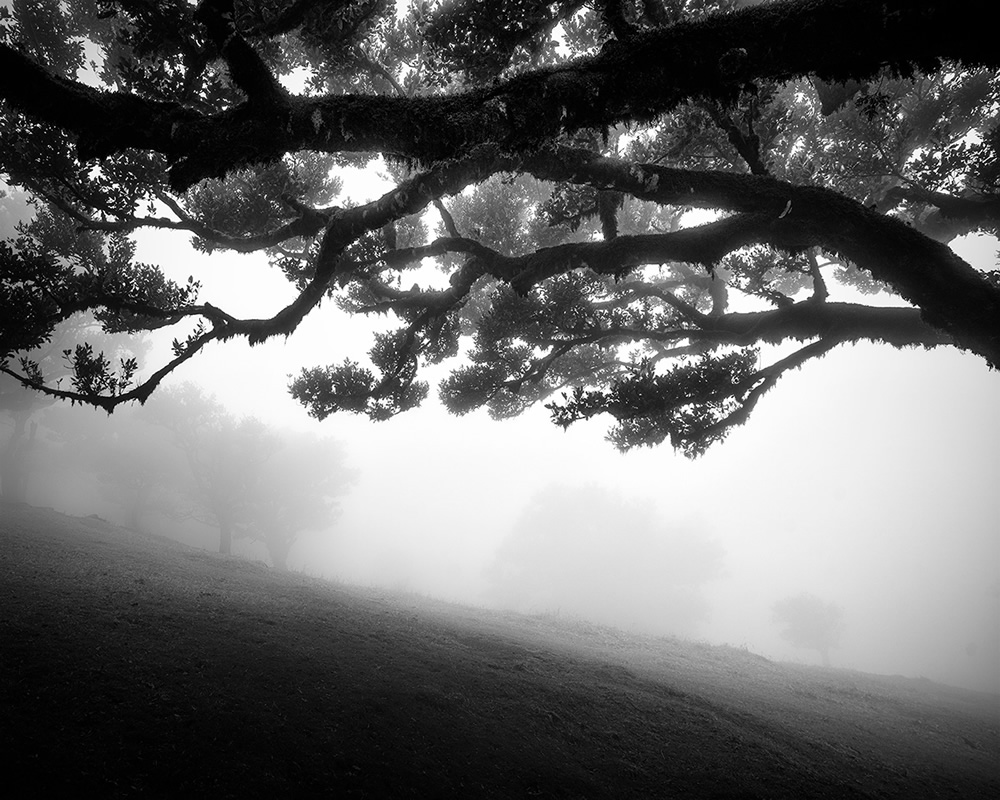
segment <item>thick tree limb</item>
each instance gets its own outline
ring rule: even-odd
[[[637,165],[596,155],[588,151],[560,149],[537,154],[524,160],[524,169],[539,178],[590,184],[600,188],[613,188],[652,202],[710,207],[739,212],[758,222],[757,239],[790,251],[818,246],[853,263],[894,288],[903,297],[921,309],[926,321],[950,335],[960,347],[979,353],[994,367],[1000,367],[1000,290],[945,246],[923,235],[898,220],[880,214],[858,202],[830,190],[814,187],[795,186],[763,176],[679,170],[653,165]]]
[[[459,239],[460,235],[452,215],[444,204],[440,199],[435,199],[434,204],[440,215],[446,231],[450,237]]]
[[[943,221],[954,224],[963,222],[969,231],[980,229],[995,231],[1000,231],[1000,196],[990,195],[960,197],[942,192],[931,191],[915,185],[893,187],[886,192],[885,200],[893,206],[905,199],[920,204],[927,204],[938,209]]]
[[[111,154],[132,147],[176,155],[178,147],[171,137],[182,123],[191,123],[204,118],[201,114],[180,104],[147,99],[123,92],[106,92],[49,74],[45,69],[12,47],[0,42],[0,71],[7,75],[16,75],[18,80],[7,80],[0,84],[0,97],[13,108],[78,134],[78,151],[83,159]]]
[[[939,0],[917,4],[904,0],[873,4],[865,0],[810,0],[792,3],[772,3],[642,32],[630,38],[628,46],[606,47],[598,56],[519,76],[497,85],[450,96],[407,98],[353,95],[290,99],[266,114],[248,104],[214,115],[201,115],[178,104],[156,102],[120,93],[107,93],[51,76],[12,47],[0,44],[0,70],[20,80],[4,82],[0,94],[12,107],[78,133],[81,157],[102,156],[130,147],[161,152],[172,161],[171,184],[180,189],[247,164],[268,161],[302,148],[330,152],[384,152],[428,162],[449,158],[488,141],[514,151],[530,149],[565,132],[650,118],[695,95],[727,99],[751,78],[781,81],[811,73],[833,80],[869,77],[882,68],[933,67],[943,59],[957,59],[969,66],[1000,66],[1000,55],[987,35],[971,35],[967,20],[985,18],[992,5],[986,0]]]
[[[476,157],[440,165],[437,169],[415,176],[372,203],[350,209],[339,209],[324,216],[326,229],[314,267],[313,275],[293,301],[269,318],[255,319],[237,318],[210,304],[167,309],[129,302],[118,298],[95,296],[80,297],[61,307],[67,314],[103,306],[154,317],[168,324],[185,317],[201,316],[211,321],[213,330],[192,339],[181,354],[155,373],[150,379],[128,392],[113,396],[101,396],[37,386],[25,377],[4,368],[10,374],[30,386],[51,395],[97,406],[109,411],[121,404],[136,400],[143,402],[164,377],[212,340],[226,340],[239,336],[246,337],[251,344],[260,343],[275,335],[289,335],[325,295],[341,264],[343,250],[365,233],[421,210],[441,195],[458,192],[466,185],[510,166],[509,160],[498,158],[493,150],[486,150]],[[351,276],[348,271],[342,278],[347,281]]]
[[[534,286],[554,276],[578,269],[589,269],[601,275],[622,275],[638,266],[678,261],[710,265],[730,252],[751,243],[768,241],[769,218],[747,214],[692,228],[670,233],[619,237],[607,241],[568,243],[540,249],[521,256],[506,256],[471,239],[445,237],[423,246],[398,250],[387,257],[387,263],[395,265],[449,252],[463,252],[475,256],[481,274],[489,274],[512,285],[519,293],[525,293]]]
[[[291,238],[314,236],[322,230],[329,221],[331,210],[310,208],[297,203],[293,206],[301,216],[269,232],[252,236],[233,236],[214,229],[186,213],[177,201],[165,193],[159,192],[155,195],[177,215],[177,219],[162,217],[131,217],[115,219],[96,219],[83,213],[61,198],[39,187],[27,184],[37,194],[50,202],[78,223],[79,229],[108,233],[127,233],[145,228],[181,230],[190,232],[220,247],[242,253],[249,253],[277,246]]]
[[[778,343],[791,339],[803,341],[818,337],[839,343],[865,340],[885,343],[896,347],[917,346],[931,347],[954,344],[950,337],[923,321],[918,310],[910,308],[877,307],[845,303],[819,303],[807,300],[788,307],[748,313],[728,313],[701,324],[699,337],[743,346],[761,343]]]
[[[813,299],[819,302],[825,302],[829,295],[827,286],[822,274],[817,256],[814,249],[810,249],[807,253],[807,257],[810,267],[810,273],[813,283]]]
[[[260,106],[274,106],[284,104],[287,94],[260,56],[236,30],[234,0],[201,0],[194,17],[204,25],[209,37],[226,62],[233,80],[252,104]]]
[[[282,199],[300,215],[296,218],[268,233],[242,237],[229,235],[211,228],[190,215],[172,198],[164,193],[158,193],[158,197],[179,217],[176,227],[188,230],[200,237],[220,247],[243,253],[249,253],[276,246],[290,239],[300,237],[309,238],[321,232],[329,223],[335,211],[333,208],[319,209],[306,206],[289,196]]]
[[[756,175],[766,175],[770,174],[761,156],[759,138],[753,130],[752,125],[748,125],[749,130],[746,134],[736,123],[729,114],[722,109],[717,103],[705,103],[704,106],[713,120],[726,135],[729,141],[749,167],[752,173]]]

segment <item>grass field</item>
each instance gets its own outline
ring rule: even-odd
[[[103,521],[22,507],[0,507],[0,737],[8,797],[206,797],[817,798],[1000,798],[1000,708],[996,697],[918,680],[776,663],[739,649],[640,636],[557,618],[522,616],[327,583],[131,533]]]

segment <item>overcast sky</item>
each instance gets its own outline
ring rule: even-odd
[[[348,319],[329,304],[308,318],[291,338],[251,348],[239,341],[214,346],[176,377],[201,381],[233,410],[335,436],[345,444],[362,478],[346,503],[339,534],[304,541],[291,559],[314,571],[366,582],[386,582],[474,602],[484,566],[532,494],[552,484],[594,484],[658,506],[666,527],[687,525],[720,542],[726,550],[725,575],[708,587],[713,611],[702,635],[782,657],[812,659],[782,643],[770,618],[770,607],[779,597],[807,590],[844,606],[848,634],[838,657],[861,668],[935,675],[961,668],[965,647],[998,627],[995,593],[1000,577],[1000,377],[978,358],[949,349],[900,351],[871,345],[844,346],[784,378],[760,404],[749,423],[699,460],[689,461],[666,446],[620,454],[604,440],[605,420],[582,423],[565,432],[551,425],[541,407],[513,421],[493,422],[484,413],[452,418],[439,407],[433,388],[425,407],[382,424],[344,415],[317,424],[286,394],[287,377],[303,367],[365,357],[373,321]],[[178,238],[153,233],[144,238],[140,256],[163,264],[179,280],[194,271],[204,282],[203,297],[239,315],[271,315],[291,295],[282,278],[258,261],[228,254],[164,258]],[[983,268],[993,268],[997,243],[980,236],[955,245],[962,256]],[[362,180],[346,184],[359,202],[376,196],[380,185]]]
[[[781,642],[769,611],[780,597],[807,590],[844,607],[847,634],[833,662],[868,670],[921,674],[969,683],[978,665],[964,662],[966,646],[995,647],[1000,556],[1000,377],[977,358],[949,349],[900,351],[868,345],[846,346],[786,377],[761,402],[748,424],[694,462],[664,446],[621,454],[603,439],[607,423],[599,419],[562,431],[549,423],[544,408],[498,424],[481,413],[452,418],[439,407],[433,387],[425,407],[382,424],[342,415],[317,424],[287,395],[288,376],[303,367],[365,357],[373,322],[348,318],[327,303],[290,337],[250,349],[242,340],[212,345],[170,380],[200,382],[234,412],[338,438],[361,475],[335,533],[309,537],[294,550],[289,562],[311,572],[366,583],[384,583],[477,603],[484,567],[532,495],[554,484],[599,486],[657,507],[666,531],[683,526],[719,542],[725,550],[724,575],[707,586],[712,615],[700,631],[705,639],[750,647],[769,656],[814,661],[815,656]],[[189,248],[183,235],[156,232],[141,234],[139,259],[160,264],[169,276],[182,281],[191,273],[203,281],[202,297],[237,315],[269,316],[293,296],[286,282],[259,258],[220,253],[205,258]],[[958,246],[962,256],[983,268],[994,268],[996,243],[982,238]],[[378,184],[347,184],[361,202],[378,191]]]

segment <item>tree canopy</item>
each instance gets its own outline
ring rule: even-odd
[[[425,367],[449,361],[454,367],[437,389],[444,404],[458,415],[483,406],[500,418],[545,401],[557,425],[607,413],[616,420],[610,437],[621,448],[663,442],[696,456],[743,421],[783,374],[848,342],[960,348],[1000,367],[1000,273],[978,271],[954,253],[947,242],[968,232],[997,233],[1000,222],[1000,54],[982,25],[992,5],[983,0],[886,0],[501,0],[495,3],[422,0],[168,0],[15,0],[3,14],[0,68],[10,77],[0,88],[0,174],[33,196],[37,212],[0,246],[0,370],[45,393],[106,408],[147,399],[164,377],[214,341],[242,337],[254,343],[291,332],[325,299],[350,314],[388,314],[397,327],[377,335],[366,356],[304,370],[290,391],[316,418],[347,409],[380,420],[418,405],[428,394]],[[145,229],[177,230],[202,251],[262,252],[296,289],[295,299],[266,318],[242,318],[199,299],[196,275],[182,286],[135,257],[134,236]],[[91,311],[110,334],[175,328],[173,355],[165,364],[137,364],[80,350],[71,381],[56,386],[32,356],[62,322]],[[395,186],[373,202],[336,204],[342,168],[368,165],[390,174]]]

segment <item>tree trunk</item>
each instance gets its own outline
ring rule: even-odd
[[[287,558],[294,540],[291,536],[286,538],[274,535],[265,538],[265,543],[274,568],[283,571],[287,571]]]
[[[142,532],[142,506],[138,500],[127,509],[127,526],[132,530],[136,532]]]
[[[233,533],[232,530],[232,525],[226,514],[218,515],[220,535],[220,540],[219,551],[221,554],[230,555],[231,553]]]
[[[14,431],[4,449],[0,466],[0,499],[4,502],[21,503],[26,501],[27,491],[27,455],[34,442],[38,424],[32,423],[30,433],[26,435],[27,424],[30,417],[30,413],[14,413]]]

